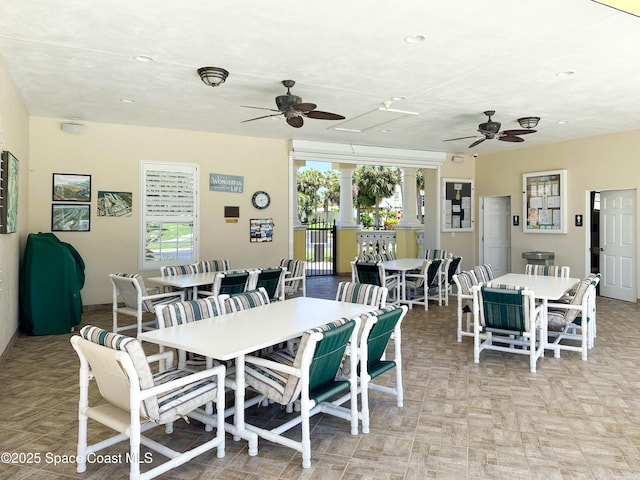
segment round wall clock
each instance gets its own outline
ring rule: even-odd
[[[256,191],[252,197],[252,203],[255,208],[260,209],[266,209],[270,204],[270,196],[267,192],[263,191]]]

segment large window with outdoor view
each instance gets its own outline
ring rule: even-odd
[[[197,208],[198,165],[192,164],[148,162],[141,161],[141,244],[140,261],[142,270],[153,270],[165,265],[178,265],[196,262],[198,258],[198,234]]]

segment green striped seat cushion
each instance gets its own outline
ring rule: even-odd
[[[188,264],[190,265],[169,266],[163,267],[163,275],[173,276],[178,275],[195,273],[195,265]]]
[[[220,315],[221,311],[216,298],[214,297],[207,297],[201,299],[175,302],[165,305],[160,312],[165,327],[174,326]]]
[[[556,309],[550,308],[547,313],[548,321],[549,324],[560,325],[566,325],[572,323],[581,324],[582,320],[580,311],[576,309]],[[591,278],[587,278],[581,281],[580,281],[576,289],[575,293],[567,303],[569,305],[581,305],[586,294],[592,283]]]
[[[206,260],[202,261],[197,264],[197,269],[198,273],[213,272],[222,271],[226,271],[230,270],[230,261],[226,259],[215,259],[211,260]]]
[[[245,381],[247,385],[254,388],[276,402],[282,405],[287,405],[299,396],[301,388],[300,377],[284,373],[268,367],[247,363],[245,369]],[[299,347],[295,356],[288,349],[279,349],[263,357],[272,361],[296,368],[300,368],[302,363],[302,357],[312,334],[336,329],[349,322],[356,323],[346,318],[342,318],[335,321],[314,329],[307,330],[301,337]],[[331,380],[335,377],[343,357],[346,346],[346,341],[341,352],[333,352],[332,364],[327,364],[323,361],[318,363],[322,363],[320,375],[332,375]],[[310,371],[311,383],[309,387],[313,387],[315,371]],[[315,355],[321,353],[316,350]],[[315,358],[312,364],[312,369]]]
[[[494,279],[494,275],[491,264],[485,264],[483,265],[474,266],[473,270],[478,282],[482,283],[486,283]]]
[[[381,287],[375,285],[350,282],[340,282],[337,289],[336,300],[345,302],[375,306],[379,306],[380,296],[380,291]]]
[[[222,299],[224,311],[227,313],[241,311],[259,306],[266,305],[270,303],[268,296],[264,288],[260,288],[252,291],[236,293]]]

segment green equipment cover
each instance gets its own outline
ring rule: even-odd
[[[67,243],[62,242],[52,233],[28,234],[20,272],[20,332],[33,335],[44,335],[68,333],[81,322],[82,304],[80,292],[84,284],[84,261],[74,247]]]

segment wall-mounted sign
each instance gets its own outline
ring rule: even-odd
[[[243,193],[244,181],[244,176],[238,176],[212,173],[210,176],[210,191],[217,191],[237,193]]]

